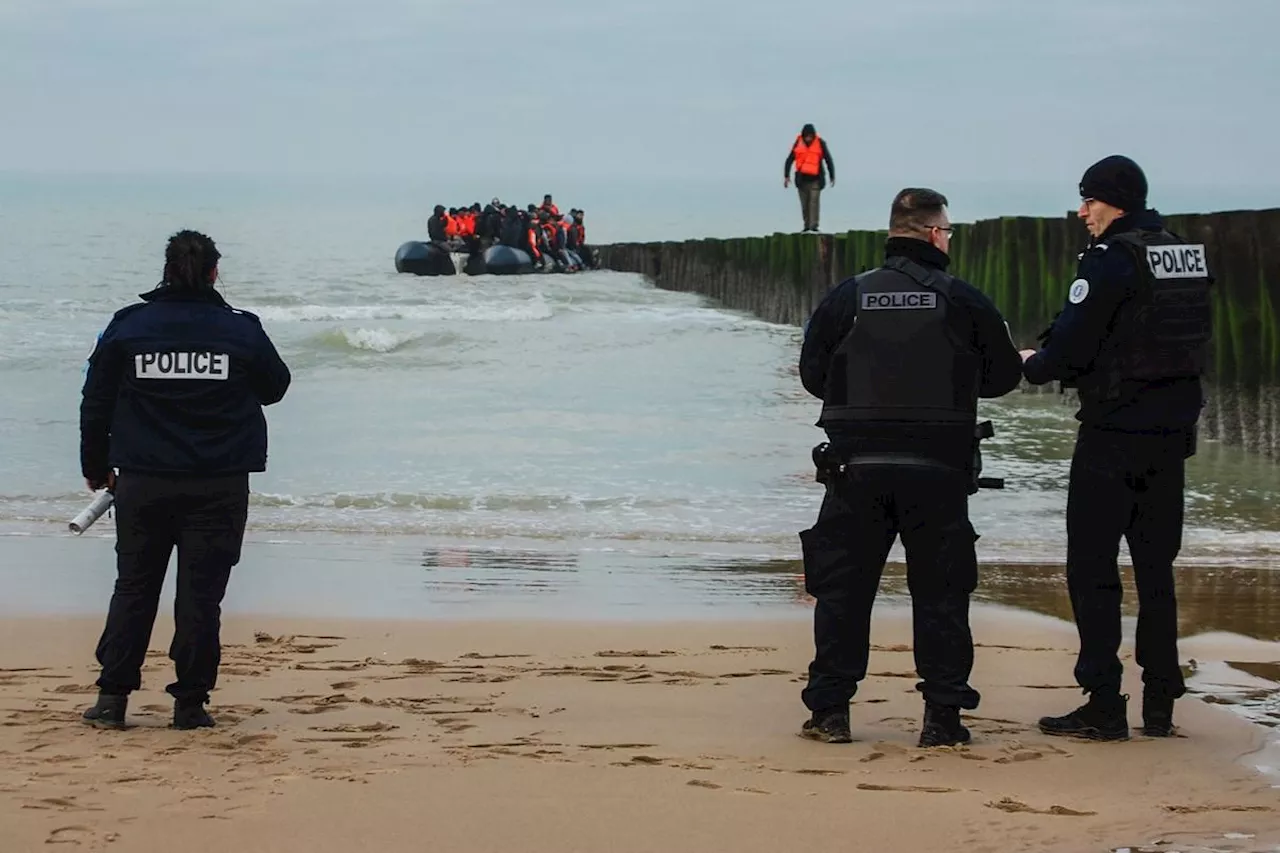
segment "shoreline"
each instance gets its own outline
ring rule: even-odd
[[[804,591],[802,560],[761,554],[752,547],[713,556],[681,543],[532,542],[524,540],[462,542],[405,536],[350,538],[328,536],[267,544],[249,537],[241,562],[233,572],[223,611],[230,615],[336,619],[535,619],[548,622],[591,620],[609,621],[762,620],[807,616],[813,603]],[[97,617],[105,611],[115,578],[114,538],[108,528],[95,540],[68,535],[0,538],[6,594],[0,604],[0,618],[30,614],[57,617],[76,615]],[[1177,565],[1180,634],[1226,631],[1270,641],[1280,640],[1280,571],[1249,565],[1227,566]],[[974,606],[1003,606],[1071,622],[1071,609],[1062,563],[999,563],[980,559]],[[908,605],[904,563],[891,551],[877,598],[877,610]],[[1131,568],[1121,554],[1125,632],[1132,635],[1137,599]],[[177,579],[171,560],[161,598],[171,602]]]
[[[870,674],[852,703],[853,745],[816,744],[796,736],[806,713],[799,699],[812,636],[805,619],[637,622],[614,621],[310,619],[234,615],[225,618],[222,677],[209,707],[220,726],[195,733],[168,730],[171,619],[162,607],[126,732],[98,731],[77,722],[95,693],[93,651],[101,618],[0,617],[0,823],[24,851],[46,842],[77,841],[84,850],[169,851],[176,835],[194,852],[240,847],[278,851],[417,850],[425,840],[447,849],[555,851],[572,850],[776,850],[854,833],[870,849],[927,849],[958,842],[967,850],[1111,850],[1164,838],[1226,850],[1274,849],[1240,844],[1280,843],[1280,777],[1266,777],[1249,762],[1267,757],[1267,730],[1189,695],[1174,715],[1184,737],[1101,744],[1042,736],[1034,726],[1040,714],[1063,712],[1082,698],[1073,686],[1074,630],[1049,616],[975,607],[975,685],[984,697],[978,710],[964,715],[975,736],[967,748],[916,749],[922,706],[915,684],[909,613],[890,607],[874,613]],[[1280,661],[1280,644],[1209,634],[1189,639],[1184,657]],[[1127,642],[1124,650],[1130,724],[1140,721],[1140,688]],[[910,820],[922,807],[930,810],[930,821]]]

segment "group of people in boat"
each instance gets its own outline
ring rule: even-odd
[[[593,255],[586,244],[584,211],[576,208],[562,215],[551,194],[547,194],[540,205],[528,204],[526,209],[504,203],[496,197],[483,207],[477,202],[469,206],[450,208],[437,204],[428,222],[428,241],[449,252],[482,253],[492,245],[504,245],[528,253],[536,268],[574,271],[595,266]]]

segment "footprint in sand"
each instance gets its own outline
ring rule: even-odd
[[[380,722],[365,724],[342,724],[331,726],[311,726],[309,730],[333,733],[372,733],[392,731],[398,729],[398,725]]]
[[[1179,814],[1196,814],[1215,811],[1240,812],[1258,812],[1273,811],[1273,807],[1267,806],[1222,804],[1218,805],[1212,804],[1202,805],[1162,805],[1163,810]]]
[[[357,671],[365,669],[370,665],[370,661],[335,661],[326,665],[316,665],[300,663],[293,664],[293,669],[301,671],[335,671],[339,672],[352,671]]]
[[[33,800],[29,800],[22,805],[23,809],[71,811],[106,811],[102,807],[87,805],[76,802],[75,797],[50,797]]]
[[[446,682],[457,683],[501,683],[514,680],[517,677],[513,675],[488,675],[481,673],[472,673],[456,677],[442,679]]]
[[[434,722],[443,727],[450,733],[454,734],[463,732],[477,727],[476,725],[467,721],[463,718],[457,717],[452,717],[438,716],[434,718]]]
[[[1025,762],[1044,758],[1044,754],[1037,750],[1024,748],[1020,745],[1007,745],[1001,749],[1006,754],[999,758],[995,759],[995,763],[1001,764]]]
[[[291,696],[271,697],[266,700],[288,704],[304,704],[309,707],[289,709],[290,713],[301,714],[314,714],[337,710],[355,701],[344,693],[327,695],[313,694],[299,694]]]
[[[983,804],[987,807],[1011,813],[1021,813],[1064,816],[1094,816],[1098,812],[1076,810],[1055,804],[1046,809],[1037,809],[1012,798],[1005,797],[997,801],[991,801]]]
[[[791,671],[779,669],[759,669],[751,671],[726,673],[718,677],[725,678],[742,678],[763,675],[793,675]]]
[[[392,740],[402,740],[402,738],[380,734],[370,735],[347,735],[335,737],[300,737],[295,740],[300,743],[334,743],[347,748],[360,748],[374,746]]]
[[[248,705],[221,705],[216,707],[216,714],[219,721],[229,724],[233,724],[241,722],[245,719],[265,713],[267,709],[260,706]]]
[[[686,784],[689,786],[698,787],[715,790],[723,788],[722,786],[707,780],[698,779],[688,780]]]
[[[661,650],[656,652],[645,650],[632,650],[628,651],[608,650],[594,652],[596,657],[611,658],[642,658],[663,657],[676,655],[677,652],[670,650]]]
[[[947,787],[910,785],[900,786],[884,785],[868,783],[859,783],[856,787],[860,790],[873,791],[896,792],[950,793],[957,792],[961,789]]]
[[[44,691],[59,694],[95,694],[98,689],[95,685],[67,684]]]
[[[475,652],[470,652],[461,655],[461,659],[480,660],[513,659],[527,659],[532,657],[532,655],[524,654],[483,654]]]
[[[757,646],[733,646],[716,644],[709,647],[713,651],[745,651],[768,652],[773,652],[777,651],[777,647]]]
[[[98,840],[107,843],[112,843],[118,840],[119,834],[112,832],[100,834],[89,827],[77,825],[58,827],[51,831],[44,843],[49,844],[72,844],[78,846]]]

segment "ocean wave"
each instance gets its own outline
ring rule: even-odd
[[[602,511],[625,509],[667,509],[692,505],[692,500],[677,498],[645,498],[633,496],[602,497],[598,498],[556,494],[491,494],[473,495],[400,492],[381,492],[377,493],[334,493],[319,495],[296,496],[287,494],[253,493],[249,503],[259,506],[351,510],[409,510],[514,512],[557,512],[565,510]]]
[[[492,303],[379,304],[375,305],[320,305],[262,306],[250,309],[266,322],[320,322],[381,320],[503,322],[536,321],[550,319],[555,313],[551,305],[539,295],[525,302]]]
[[[315,337],[316,341],[325,347],[380,353],[391,353],[420,341],[424,336],[422,332],[414,331],[397,331],[381,328],[361,328],[352,329],[342,328],[326,331]]]

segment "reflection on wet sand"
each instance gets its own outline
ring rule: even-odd
[[[1211,632],[1227,632],[1267,641],[1280,641],[1280,571],[1250,568],[1212,568],[1197,567],[1176,569],[1180,630],[1182,636]],[[1063,566],[1002,564],[981,566],[975,600],[1025,610],[1070,621],[1072,616]],[[742,575],[765,574],[779,579],[777,590],[787,589],[793,601],[811,601],[803,589],[803,566],[799,560],[723,560],[702,562],[701,569]],[[886,601],[907,600],[906,570],[903,564],[886,565],[880,593]],[[1137,616],[1137,595],[1131,567],[1122,566],[1124,593],[1122,612],[1127,617]],[[759,584],[747,585],[758,590]]]
[[[563,552],[455,547],[441,547],[424,550],[420,566],[434,571],[430,585],[437,592],[452,592],[481,593],[489,589],[507,591],[514,588],[526,593],[543,593],[563,590],[579,567],[578,555],[573,552]]]

